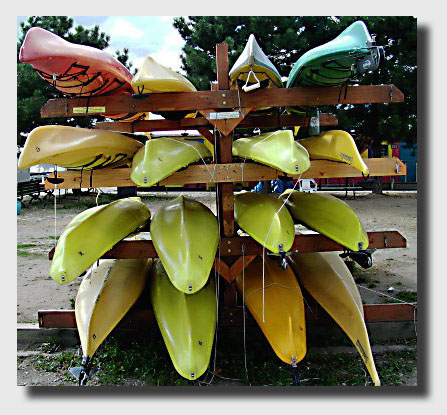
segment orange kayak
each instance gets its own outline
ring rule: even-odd
[[[70,43],[51,32],[38,27],[33,27],[27,32],[19,54],[20,62],[30,64],[44,80],[50,83],[59,91],[68,96],[90,96],[132,94],[133,92],[131,85],[132,75],[128,69],[116,59],[102,50],[88,46]],[[129,121],[142,117],[144,114],[133,114],[104,115],[118,120]]]

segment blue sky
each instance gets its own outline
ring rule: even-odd
[[[101,30],[110,35],[111,39],[110,44],[106,51],[113,55],[117,48],[121,50],[125,47],[129,49],[129,55],[134,68],[138,68],[142,61],[147,55],[151,55],[157,62],[176,71],[182,72],[180,68],[181,66],[180,54],[184,41],[172,25],[174,16],[71,16],[74,20],[74,25],[80,24],[86,27],[91,27],[97,24]],[[17,34],[20,34],[19,22],[27,19],[26,16],[18,16],[17,21]]]

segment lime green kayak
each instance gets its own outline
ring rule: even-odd
[[[211,158],[212,156],[210,152],[203,143],[185,139],[180,137],[160,137],[162,138],[152,139],[147,141],[144,147],[140,148],[133,158],[131,173],[131,180],[138,186],[150,187],[182,168],[187,166],[192,163],[200,161],[206,158]]]
[[[86,381],[90,372],[91,359],[96,351],[110,333],[137,300],[141,294],[145,285],[152,260],[144,259],[117,259],[113,260],[101,260],[98,266],[94,265],[87,273],[81,283],[76,297],[75,306],[76,323],[81,343],[83,355],[81,367],[69,369],[81,382]]]
[[[85,272],[89,267],[118,242],[142,226],[149,220],[151,215],[149,210],[139,197],[130,197],[107,204],[88,209],[76,216],[67,226],[58,240],[50,270],[50,277],[60,284],[65,284],[71,282]]]
[[[236,280],[238,290],[244,294],[246,304],[258,324],[278,357],[287,364],[294,366],[303,359],[306,353],[306,338],[304,305],[301,290],[293,272],[290,268],[284,270],[273,258],[265,257],[264,302],[263,301],[263,269],[262,258],[258,256],[253,261],[245,270],[244,275],[239,275]]]
[[[294,65],[289,75],[287,83],[287,87],[307,86],[333,86],[342,85],[353,76],[377,69],[380,61],[380,57],[383,52],[383,48],[376,46],[368,31],[367,27],[363,21],[356,21],[348,27],[333,40],[325,44],[312,49],[302,55]]]
[[[319,135],[306,138],[300,140],[300,144],[304,146],[307,150],[311,159],[323,159],[346,163],[354,167],[365,175],[369,175],[369,170],[362,158],[352,137],[349,133],[341,130],[333,130],[324,132]]]
[[[213,264],[217,249],[219,237],[219,232],[217,219],[210,209],[201,203],[194,200],[180,196],[167,203],[158,210],[151,222],[150,231],[155,248],[172,283],[177,289],[187,294],[192,294],[200,290],[206,283]]]
[[[215,331],[217,315],[217,306],[214,281],[210,280],[206,286],[195,294],[186,294],[178,290],[172,285],[160,260],[155,260],[151,272],[151,282],[150,292],[153,309],[160,330],[172,361],[175,368],[180,375],[190,380],[194,380],[200,377],[206,370],[209,364]]]
[[[286,205],[296,222],[322,234],[353,251],[366,250],[369,242],[368,236],[363,227],[358,217],[348,204],[331,195],[326,194],[299,192],[288,188],[280,197],[281,200],[288,198]]]
[[[309,155],[306,149],[294,139],[292,130],[281,130],[275,132],[265,133],[258,136],[240,138],[233,142],[232,151],[233,156],[249,159],[264,164],[292,175],[298,175],[309,169],[310,165]]]
[[[375,385],[380,387],[380,380],[374,362],[364,318],[362,301],[358,289],[352,276],[344,262],[337,253],[327,252],[323,253],[313,253],[293,254],[289,259],[292,268],[297,275],[302,285],[338,324],[354,344],[363,360]]]
[[[284,205],[281,209],[282,202],[273,196],[248,192],[245,192],[235,195],[234,206],[234,214],[235,220],[241,229],[247,233],[259,243],[274,253],[287,252],[292,247],[295,232],[293,219]]]

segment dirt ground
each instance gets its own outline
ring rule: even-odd
[[[394,295],[401,290],[417,291],[417,192],[387,192],[382,195],[374,195],[369,192],[357,193],[354,200],[351,192],[345,200],[355,210],[367,231],[389,230],[394,229],[400,231],[407,240],[407,248],[399,249],[377,250],[373,256],[374,264],[370,269],[364,270],[357,266],[354,276],[359,280],[360,292],[364,301],[368,303],[381,303],[387,299],[377,293],[390,294],[387,290],[391,286],[395,288]],[[48,275],[51,263],[48,259],[48,252],[54,244],[55,225],[53,205],[48,204],[44,207],[36,202],[22,210],[21,215],[17,216],[17,322],[37,322],[37,310],[42,309],[70,309],[75,298],[80,278],[67,285],[58,285]],[[63,208],[57,208],[56,234],[60,235],[72,218],[85,209],[85,207],[69,208],[76,200],[72,198],[62,199]],[[149,193],[142,194],[153,215],[166,200],[167,193]],[[214,211],[214,193],[199,193],[195,192],[188,195],[207,205]],[[344,196],[344,192],[338,192],[337,196]],[[98,202],[101,204],[101,195]]]

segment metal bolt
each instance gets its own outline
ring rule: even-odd
[[[222,104],[225,105],[226,105],[226,101],[223,101]]]
[[[231,249],[228,249],[228,253],[231,253]]]
[[[226,94],[224,93],[223,92],[222,97],[226,97]]]
[[[230,239],[229,241],[228,239],[227,244],[230,245],[231,243]]]

